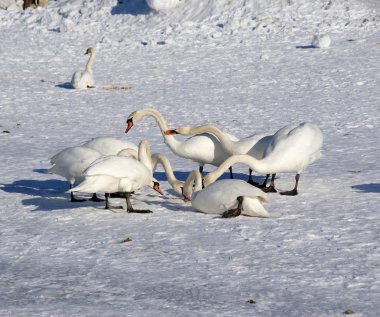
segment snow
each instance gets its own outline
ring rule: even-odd
[[[69,0],[49,2],[48,7],[15,11],[0,10],[0,72],[1,76],[0,121],[0,238],[0,316],[339,316],[350,308],[358,316],[377,316],[380,306],[379,156],[379,56],[379,2],[372,0],[300,1],[189,0],[170,10],[151,10],[144,0],[102,1]],[[68,181],[47,172],[50,157],[62,149],[99,136],[119,137],[137,144],[146,137],[150,142],[153,153],[162,152],[168,156],[178,177],[182,179],[198,165],[175,156],[169,151],[154,120],[145,117],[125,136],[125,120],[131,112],[144,107],[154,107],[162,113],[171,129],[183,125],[213,124],[241,138],[255,132],[274,131],[291,122],[310,121],[319,125],[324,135],[323,158],[309,166],[301,176],[298,197],[288,197],[271,194],[265,207],[272,217],[268,219],[244,217],[225,219],[196,212],[172,192],[161,169],[155,174],[166,194],[163,198],[149,188],[136,192],[131,203],[137,208],[150,208],[154,213],[145,215],[103,209],[104,203],[69,203]],[[80,91],[70,89],[69,82],[73,72],[84,67],[86,59],[82,54],[89,46],[98,49],[94,64],[96,88]],[[327,50],[309,48],[313,34],[329,34],[332,44]],[[279,174],[276,182],[279,190],[292,189],[295,175]],[[246,166],[236,166],[236,177],[246,179]],[[131,89],[102,89],[110,86]]]

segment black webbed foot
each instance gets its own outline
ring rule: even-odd
[[[238,202],[238,206],[236,208],[225,211],[222,215],[222,218],[233,218],[238,216],[241,215],[242,208],[243,198],[244,197],[241,196],[237,197]]]
[[[152,211],[150,210],[143,210],[131,209],[126,211],[129,213],[152,213]]]
[[[105,200],[103,199],[99,198],[96,194],[95,192],[89,200],[90,201],[97,202],[101,202]]]
[[[293,190],[281,192],[279,193],[282,195],[294,196],[298,195],[298,191],[295,189],[293,189]]]
[[[261,189],[263,190],[263,191],[267,193],[276,193],[277,191],[274,186],[269,186]]]

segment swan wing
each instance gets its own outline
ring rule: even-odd
[[[122,139],[110,137],[98,137],[90,140],[82,144],[84,146],[95,150],[99,152],[104,155],[114,155],[118,154],[121,150],[126,149],[132,149],[136,151],[138,151],[138,147],[132,142]]]

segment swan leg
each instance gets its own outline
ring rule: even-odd
[[[123,209],[123,207],[121,206],[114,206],[110,205],[108,200],[109,200],[110,193],[109,195],[109,193],[105,193],[105,203],[106,201],[105,209]]]
[[[150,210],[138,210],[133,208],[131,203],[130,200],[131,193],[126,192],[125,195],[125,197],[127,205],[127,212],[130,213],[152,213],[152,211]]]
[[[243,200],[243,196],[238,196],[240,197],[237,197],[238,204],[237,208],[228,210],[226,211],[222,214],[222,218],[231,218],[236,217],[240,215],[241,215]]]
[[[88,200],[90,201],[99,202],[101,201],[104,201],[104,199],[99,198],[96,193],[93,193],[92,197]]]
[[[275,188],[275,182],[274,184],[275,176],[277,174],[272,174],[271,182],[269,186],[267,187],[262,188],[263,191],[267,193],[270,192],[277,192],[277,190]]]
[[[70,201],[73,202],[83,202],[87,200],[85,199],[79,199],[75,198],[73,192],[70,193],[71,198]],[[70,183],[70,188],[71,190],[74,186],[74,185]]]
[[[268,174],[267,173],[266,178],[262,184],[257,187],[261,188],[266,188],[267,182],[269,178],[270,174]]]
[[[296,181],[294,189],[289,191],[281,192],[280,193],[281,195],[285,195],[294,196],[298,194],[298,193],[297,189],[300,176],[300,174],[296,174],[295,179]]]
[[[247,181],[248,183],[254,186],[258,187],[259,185],[259,183],[258,182],[254,182],[253,179],[252,173],[252,169],[249,169],[249,177]]]
[[[232,166],[229,167],[230,175],[230,179],[231,179],[235,178],[233,177]]]
[[[204,167],[205,166],[201,165],[199,167],[199,171],[201,175],[202,175]]]

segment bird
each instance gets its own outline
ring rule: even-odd
[[[267,194],[255,187],[242,180],[236,179],[224,179],[213,182],[208,186],[202,189],[202,177],[198,170],[194,170],[189,175],[184,185],[184,194],[185,200],[190,200],[193,208],[201,212],[211,214],[220,214],[224,218],[230,218],[242,215],[257,217],[269,217],[271,216],[261,203],[268,202]],[[195,183],[194,191],[191,196],[194,181]]]
[[[153,174],[156,170],[158,164],[161,164],[164,169],[167,179],[168,182],[174,191],[181,196],[182,196],[183,192],[183,182],[179,180],[175,177],[173,169],[169,160],[164,154],[159,153],[155,153],[151,155],[151,160],[153,168]],[[138,153],[132,149],[125,149],[118,153],[118,155],[129,156],[130,156],[138,160]]]
[[[323,136],[321,130],[317,125],[306,122],[298,124],[291,124],[284,127],[277,131],[273,136],[272,140],[266,148],[262,159],[257,159],[247,154],[241,155],[236,155],[232,156],[228,159],[213,172],[211,176],[205,175],[203,179],[205,186],[212,181],[213,177],[219,177],[227,168],[236,163],[244,163],[257,172],[265,174],[273,174],[284,172],[296,172],[294,189],[279,193],[285,195],[298,195],[298,184],[301,173],[312,163],[322,157],[321,150],[323,142]],[[271,185],[275,188],[273,175]]]
[[[150,116],[155,119],[159,126],[166,143],[174,154],[181,157],[189,159],[198,163],[200,172],[203,173],[203,165],[208,164],[218,166],[224,162],[229,156],[222,147],[218,139],[213,134],[202,134],[194,136],[183,141],[179,141],[172,135],[165,134],[165,130],[169,130],[166,122],[160,112],[152,108],[145,108],[133,112],[128,116],[127,123],[127,127],[124,133],[128,133],[133,126],[142,118],[145,116]],[[237,138],[231,135],[228,136],[237,141]],[[232,177],[232,170],[230,170],[230,177]]]
[[[169,130],[165,131],[165,134],[170,134],[191,135],[201,133],[210,133],[214,135],[218,138],[220,143],[225,151],[230,155],[248,154],[258,159],[262,159],[265,150],[268,145],[271,141],[273,137],[273,133],[270,132],[253,134],[250,136],[237,140],[233,140],[225,133],[215,126],[208,124],[194,127],[184,126],[177,128],[173,130]],[[249,169],[248,183],[253,185],[258,186],[260,185],[257,183],[253,182],[252,173],[252,169]]]
[[[90,56],[87,63],[84,71],[77,71],[73,74],[71,82],[73,88],[76,89],[81,89],[94,88],[95,86],[95,82],[93,76],[92,68],[95,56],[95,49],[93,48],[88,48],[85,54],[89,54]]]
[[[67,179],[70,183],[70,189],[74,187],[74,182],[81,182],[83,179],[83,173],[86,168],[97,159],[103,155],[95,150],[88,148],[80,146],[75,146],[73,147],[69,147],[62,150],[53,156],[50,160],[50,162],[53,166],[49,170],[50,173],[56,174],[61,176]],[[82,202],[87,200],[85,199],[76,199],[71,191],[71,202]],[[98,201],[96,194],[93,194],[92,200]]]
[[[315,35],[313,36],[311,46],[314,48],[320,48],[324,49],[329,47],[331,43],[331,39],[329,35],[328,34],[325,34],[321,35]]]
[[[105,152],[119,155],[120,156],[132,156],[137,158],[137,146],[136,150],[132,148],[124,148],[118,152],[118,146],[111,149],[110,145],[105,142],[101,142],[104,147],[105,151],[102,153],[93,148],[80,145],[65,148],[50,158],[50,162],[53,166],[49,170],[50,173],[59,175],[67,179],[70,183],[70,189],[73,188],[75,183],[79,183],[84,180],[83,173],[86,168],[98,159],[102,158],[106,155]],[[85,199],[77,199],[72,192],[70,192],[71,202],[82,202],[87,200]],[[95,201],[102,201],[94,192],[90,200]],[[129,144],[126,142],[125,146]],[[112,138],[110,138],[111,142]]]
[[[156,153],[152,155],[152,159],[153,171],[155,171],[159,163],[162,165],[165,171],[167,179],[168,182],[174,191],[178,194],[182,196],[183,194],[183,189],[184,183],[176,178],[169,160],[168,159],[165,155],[158,153]]]
[[[131,157],[126,157],[114,155],[107,156],[94,162],[84,172],[84,181],[68,191],[73,192],[83,192],[87,193],[100,192],[105,193],[105,201],[106,199],[105,209],[123,209],[123,206],[113,206],[109,204],[109,194],[119,192],[124,193],[127,205],[127,212],[132,213],[149,213],[153,211],[147,209],[141,210],[134,209],[130,200],[131,193],[145,186],[149,186],[163,194],[157,181],[152,178],[152,167],[150,147],[148,140],[142,140],[139,145],[138,152],[138,160]]]
[[[130,141],[119,138],[113,137],[95,137],[79,145],[89,148],[93,149],[104,155],[114,155],[120,152],[121,150],[130,148],[137,152],[138,150],[137,145]]]

